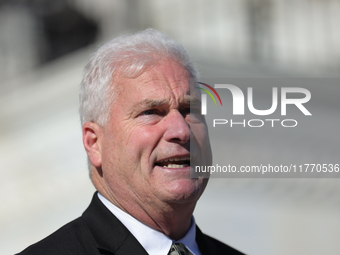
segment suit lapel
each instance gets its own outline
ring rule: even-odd
[[[203,255],[212,255],[210,254],[219,255],[244,255],[244,254],[225,244],[221,242],[202,233],[200,229],[196,226],[196,241],[202,254]]]
[[[214,249],[209,242],[200,229],[196,226],[196,241],[199,247],[200,251],[202,254],[203,255],[214,254],[213,251]]]
[[[130,254],[143,255],[147,255],[146,251],[136,239],[122,223],[105,207],[99,199],[96,191],[93,197],[91,204],[83,214],[82,217],[92,235],[97,247],[101,254],[105,254],[126,255]]]

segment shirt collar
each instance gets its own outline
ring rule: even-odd
[[[168,253],[173,242],[180,242],[184,244],[196,255],[200,255],[199,251],[198,246],[195,239],[196,237],[196,225],[194,217],[192,217],[192,223],[190,228],[187,234],[181,239],[177,241],[171,239],[164,234],[146,225],[122,210],[110,202],[98,192],[98,196],[102,203],[119,219],[138,241],[143,247],[150,255],[168,254]]]

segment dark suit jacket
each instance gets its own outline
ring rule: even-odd
[[[104,206],[95,192],[95,194],[90,205],[82,216],[64,226],[49,236],[37,243],[30,246],[17,255],[98,255],[102,254],[113,255],[147,255],[147,253],[141,245],[123,224]],[[230,247],[212,238],[205,235],[197,227],[196,240],[200,250],[203,255],[224,255],[228,254],[237,255],[243,254]]]

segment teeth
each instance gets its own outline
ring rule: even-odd
[[[172,164],[168,164],[168,165],[164,167],[171,168],[183,168],[189,166],[187,164],[183,165]]]
[[[186,156],[184,157],[175,157],[169,158],[165,160],[160,161],[156,164],[163,166],[161,167],[170,168],[184,168],[189,166],[191,164],[186,161],[190,161],[190,156]]]
[[[190,160],[190,156],[186,156],[184,157],[175,157],[160,161],[159,162],[161,163],[169,161],[171,162],[176,161],[185,161]]]

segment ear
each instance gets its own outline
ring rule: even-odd
[[[98,168],[101,167],[102,163],[101,154],[101,142],[103,139],[103,132],[102,127],[95,123],[87,122],[83,125],[83,143],[89,159],[94,166]]]

